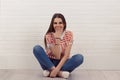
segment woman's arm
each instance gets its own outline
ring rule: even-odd
[[[50,47],[50,51],[51,50],[53,55],[55,58],[56,59],[60,59],[61,55],[60,46],[60,40],[58,39],[56,39],[55,43],[56,41],[56,43]]]
[[[54,70],[53,69],[50,75],[50,77],[54,77],[59,73],[61,68],[69,57],[71,48],[72,46],[72,44],[71,44],[67,46],[65,51],[65,55],[63,57],[60,62]]]
[[[59,63],[54,70],[53,69],[50,75],[51,77],[55,77],[58,73],[58,76],[61,68],[64,64],[68,58],[70,54],[71,49],[73,41],[73,36],[72,32],[68,32],[66,36],[67,36],[66,40],[66,44],[67,48],[66,46],[64,55]]]
[[[69,44],[66,48],[65,53],[63,57],[60,62],[56,68],[59,70],[61,69],[61,68],[69,57],[71,48],[72,47],[72,43],[70,46]]]
[[[66,46],[68,47],[65,48],[65,52],[63,57],[60,62],[57,66],[56,69],[60,70],[61,68],[69,57],[71,49],[73,42],[73,36],[72,32],[70,32],[66,35],[68,36],[70,36],[66,38]]]

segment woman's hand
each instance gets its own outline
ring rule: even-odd
[[[60,39],[55,39],[55,44],[59,45],[60,43]]]
[[[55,56],[51,55],[48,55],[49,58],[56,59]]]
[[[53,78],[56,77],[59,71],[56,67],[55,69],[52,70],[50,74],[50,78],[51,77]]]
[[[56,59],[54,55],[51,54],[51,50],[49,49],[47,49],[46,52],[48,57],[54,59]]]
[[[56,38],[60,38],[63,32],[63,31],[56,30],[54,34],[55,39]]]

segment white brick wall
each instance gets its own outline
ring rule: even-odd
[[[47,30],[52,16],[55,12],[59,12],[63,14],[66,18],[67,22],[67,29],[72,30],[74,34],[74,44],[72,48],[72,54],[78,53],[82,53],[84,55],[85,59],[84,64],[79,68],[84,69],[120,69],[120,1],[118,0],[1,0],[0,5],[0,58],[0,68],[5,69],[33,69],[38,68],[40,67],[32,53],[32,49],[34,45],[39,44],[43,45],[43,36]]]

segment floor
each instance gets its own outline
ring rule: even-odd
[[[43,77],[42,74],[42,70],[18,70],[12,69],[6,70],[8,69],[0,69],[0,80],[65,80],[67,79],[59,78],[53,78]],[[120,71],[104,70],[74,70],[76,71],[72,72],[70,76],[67,80],[120,80]]]

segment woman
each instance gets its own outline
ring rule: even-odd
[[[45,35],[44,41],[45,45],[46,52],[45,50],[44,52],[44,50],[40,45],[36,45],[33,49],[33,52],[35,56],[40,64],[43,70],[44,70],[43,73],[44,76],[48,76],[53,78],[57,76],[65,78],[68,78],[70,73],[76,68],[83,63],[83,56],[81,54],[77,54],[73,56],[70,58],[69,59],[70,54],[71,46],[72,48],[73,39],[73,35],[71,31],[67,31],[66,28],[66,21],[63,15],[59,13],[57,13],[53,15],[49,28],[46,34]]]

